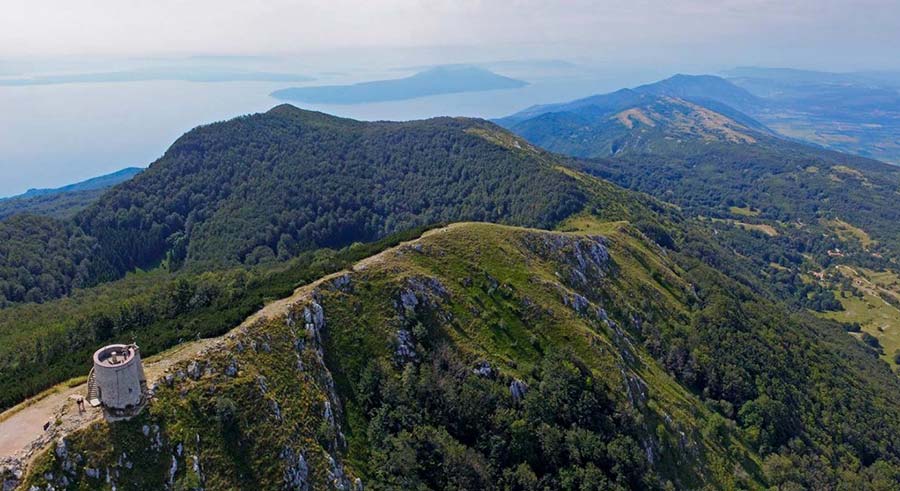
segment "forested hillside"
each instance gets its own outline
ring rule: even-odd
[[[800,223],[797,235],[784,228],[800,218],[770,219],[763,203],[692,200],[658,192],[670,205],[563,165],[602,175],[607,164],[640,166],[639,153],[625,152],[614,160],[565,162],[488,123],[455,118],[409,123],[361,123],[282,106],[267,113],[199,128],[177,141],[165,156],[137,178],[112,190],[73,223],[28,217],[11,219],[24,238],[5,258],[37,236],[33,272],[75,263],[74,258],[42,263],[57,254],[89,254],[81,260],[93,281],[143,265],[167,265],[42,304],[17,305],[0,311],[0,389],[6,406],[55,382],[88,372],[90,351],[103,343],[139,341],[151,354],[193,339],[221,335],[266,302],[397,242],[354,244],[425,222],[466,217],[560,229],[556,232],[471,223],[438,230],[417,242],[365,261],[352,272],[309,287],[295,310],[247,324],[187,365],[176,367],[154,387],[154,399],[136,422],[96,425],[70,436],[39,460],[26,480],[29,486],[92,489],[108,486],[95,470],[111,468],[110,483],[139,482],[148,489],[170,486],[234,489],[253,485],[347,489],[358,477],[367,489],[579,489],[598,483],[608,489],[762,489],[837,489],[842,482],[859,489],[890,489],[900,470],[900,381],[866,341],[847,334],[849,326],[790,307],[830,310],[831,291],[805,281],[807,267],[829,254],[825,223]],[[789,179],[762,139],[731,141],[718,125],[715,133],[679,144],[681,150],[754,149],[762,161],[740,174],[751,180],[731,191],[739,198],[771,174],[794,186],[805,174],[828,176],[821,184],[865,177],[869,193],[883,192],[890,177],[878,164],[799,166]],[[844,239],[872,261],[888,261],[889,240]]]
[[[14,257],[0,255],[1,280],[9,284],[7,301],[18,302],[53,298],[66,293],[68,284],[92,284],[115,279],[136,268],[150,268],[162,264],[171,269],[252,265],[287,259],[303,251],[374,240],[401,230],[439,221],[474,220],[547,227],[581,208],[585,199],[570,177],[553,169],[555,159],[517,140],[490,123],[476,120],[444,118],[404,123],[364,123],[306,111],[285,104],[268,112],[197,128],[176,141],[164,156],[139,175],[104,194],[99,201],[58,227],[97,241],[87,258],[90,266],[85,277],[70,264],[47,261],[57,254],[26,228],[16,228],[17,222],[3,224],[24,250],[46,257],[27,272],[30,276],[50,275],[62,286],[47,289],[16,272],[18,267],[30,268]],[[37,288],[29,300],[24,297],[31,288]]]
[[[96,240],[86,235],[74,224],[47,217],[24,215],[0,221],[0,309],[11,303],[24,302],[38,302],[66,295],[76,288],[89,285],[94,275],[91,259],[96,251]]]

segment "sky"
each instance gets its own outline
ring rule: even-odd
[[[157,159],[178,136],[197,125],[267,109],[278,103],[267,94],[285,86],[271,81],[208,84],[165,80],[110,83],[101,75],[129,70],[171,73],[235,73],[243,71],[310,76],[314,85],[401,77],[413,67],[452,63],[496,62],[503,60],[562,60],[577,65],[580,71],[567,79],[525,72],[504,74],[532,82],[531,87],[517,92],[425,99],[400,104],[345,108],[314,108],[360,119],[408,119],[444,114],[499,118],[533,104],[557,102],[657,80],[675,73],[718,73],[736,66],[777,66],[834,71],[869,70],[900,70],[900,0],[637,0],[621,1],[547,0],[4,0],[0,5],[0,197],[20,193],[31,187],[55,187],[134,165],[145,166]],[[55,85],[11,86],[10,79],[77,77],[100,74],[96,83],[66,83]]]
[[[764,62],[849,69],[900,65],[894,47],[900,45],[900,3],[895,0],[671,0],[593,1],[579,0],[247,0],[7,0],[0,16],[0,57],[83,56],[142,56],[184,54],[281,54],[365,48],[486,47],[498,50],[530,50],[551,56],[568,55],[599,59],[628,59],[652,62],[677,57],[692,57],[719,63],[736,57],[748,63]]]

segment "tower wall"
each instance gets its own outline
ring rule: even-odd
[[[94,355],[94,371],[96,383],[99,390],[101,403],[107,408],[116,409],[128,409],[139,405],[143,400],[142,384],[145,380],[138,347],[134,345],[111,345],[100,349]]]

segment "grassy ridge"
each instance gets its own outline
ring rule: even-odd
[[[186,364],[175,368],[173,382],[161,384],[152,405],[133,422],[100,425],[67,437],[65,455],[51,450],[41,458],[25,484],[45,485],[64,476],[78,489],[100,489],[107,483],[89,476],[85,468],[111,468],[115,481],[143,489],[165,487],[171,462],[175,462],[174,485],[215,489],[281,488],[302,454],[310,489],[329,488],[338,467],[349,482],[359,476],[367,489],[575,489],[604,483],[612,489],[762,487],[761,461],[740,434],[666,373],[640,344],[633,316],[639,311],[646,324],[687,322],[689,289],[676,266],[628,224],[591,222],[592,234],[537,231],[483,224],[455,225],[373,260],[346,277],[322,285],[310,296],[324,308],[325,328],[320,332],[325,364],[320,364],[315,333],[288,319],[302,319],[310,298],[291,308],[292,315],[253,325],[201,359],[199,377],[192,377]],[[517,379],[528,385],[523,400],[513,398],[508,386]],[[410,351],[398,355],[403,331]],[[326,381],[333,376],[339,407]],[[239,369],[234,377],[226,373],[232,359]],[[73,454],[83,455],[84,464],[71,465]],[[329,421],[326,401],[337,420]],[[473,369],[491,367],[479,376]]]
[[[175,345],[184,340],[217,336],[237,325],[266,302],[289,296],[293,289],[401,242],[418,236],[437,224],[408,230],[369,244],[357,244],[337,251],[325,250],[304,254],[284,264],[267,268],[222,270],[218,272],[171,274],[159,269],[129,276],[112,284],[80,291],[73,297],[38,305],[32,304],[0,310],[0,409],[4,409],[44,389],[69,378],[86,374],[90,367],[90,356],[101,344],[138,341],[144,353],[151,355]]]

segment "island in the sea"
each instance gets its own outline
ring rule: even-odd
[[[348,85],[318,86],[293,88],[287,88],[273,92],[272,96],[278,99],[318,104],[355,104],[402,100],[435,95],[456,93],[518,88],[526,86],[527,82],[503,76],[475,66],[460,65],[434,67],[405,78],[365,82]]]

